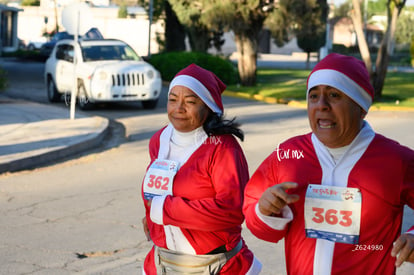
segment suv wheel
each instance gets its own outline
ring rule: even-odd
[[[59,102],[61,98],[61,96],[58,92],[54,83],[53,79],[49,76],[48,78],[47,85],[47,95],[50,102]]]
[[[86,90],[83,83],[82,83],[80,84],[79,85],[78,92],[78,96],[77,98],[80,109],[85,110],[89,110],[93,109],[94,105],[94,104],[90,102],[86,92]]]

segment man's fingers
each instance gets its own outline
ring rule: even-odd
[[[292,182],[287,182],[270,187],[264,192],[259,200],[259,209],[262,214],[267,215],[276,214],[280,214],[283,207],[288,204],[295,202],[299,200],[299,196],[295,194],[288,194],[285,190],[296,188],[299,184]]]
[[[299,196],[295,194],[290,194],[285,191],[287,190],[297,188],[298,184],[293,182],[285,182],[280,184],[275,186],[275,187],[272,191],[277,197],[281,199],[287,204],[293,203],[299,200]]]
[[[396,257],[399,252],[402,248],[404,244],[403,240],[401,240],[401,235],[400,238],[399,238],[394,242],[392,251],[391,252],[392,257]]]
[[[295,188],[299,187],[298,186],[298,184],[294,182],[284,182],[278,185],[283,188],[285,190]]]
[[[413,262],[414,260],[414,235],[408,234],[402,234],[396,241],[391,252],[392,257],[396,257],[396,261],[395,266],[399,267],[406,261]]]

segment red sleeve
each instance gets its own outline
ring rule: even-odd
[[[285,236],[286,230],[275,230],[263,222],[257,215],[255,209],[258,202],[263,192],[269,187],[279,183],[276,176],[277,163],[276,154],[271,154],[267,159],[266,158],[253,175],[246,186],[243,210],[245,216],[247,228],[257,237],[260,239],[271,242],[277,242]]]
[[[164,205],[164,213],[163,220],[165,225],[172,225],[184,228],[205,231],[219,231],[241,225],[244,219],[242,212],[243,198],[244,188],[249,178],[247,161],[241,148],[233,137],[235,144],[216,149],[213,156],[210,160],[210,167],[209,167],[211,182],[215,192],[215,196],[205,198],[197,200],[187,200],[180,197],[167,196]]]

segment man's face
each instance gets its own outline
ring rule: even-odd
[[[319,85],[314,87],[309,91],[308,98],[308,116],[311,129],[318,139],[326,146],[330,148],[339,148],[350,144],[360,131],[363,119],[365,117],[366,113],[361,107],[345,94],[336,88],[324,85]]]

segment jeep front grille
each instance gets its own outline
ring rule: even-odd
[[[115,86],[140,86],[145,85],[145,80],[144,73],[126,73],[124,74],[113,74],[112,77],[112,85]]]

